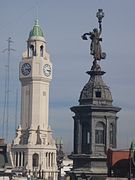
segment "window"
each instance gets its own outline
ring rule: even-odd
[[[40,48],[40,56],[43,57],[43,45],[41,45]]]
[[[39,156],[36,152],[34,155],[33,153],[33,167],[38,167],[39,161]]]
[[[101,91],[96,91],[95,94],[97,98],[101,98]]]
[[[30,56],[34,56],[35,54],[34,49],[34,45],[31,45],[30,48],[31,51],[30,54],[31,52]]]
[[[98,144],[105,144],[105,126],[102,122],[98,122],[96,125],[95,132],[95,143]]]
[[[87,144],[90,144],[90,132],[87,132]]]

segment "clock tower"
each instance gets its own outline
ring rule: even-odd
[[[16,132],[16,136],[13,142],[12,150],[14,162],[16,168],[21,168],[25,169],[30,172],[38,171],[42,172],[42,176],[45,176],[45,178],[52,178],[55,180],[57,177],[56,152],[55,142],[52,136],[52,132],[48,124],[48,119],[49,113],[48,115],[49,105],[49,88],[50,82],[52,78],[52,64],[50,60],[50,57],[46,50],[46,42],[41,27],[39,26],[38,19],[36,19],[35,24],[33,28],[30,32],[29,37],[27,41],[27,50],[23,53],[22,57],[22,61],[20,62],[19,69],[19,78],[21,82],[21,118],[20,125]]]

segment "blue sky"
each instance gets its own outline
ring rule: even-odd
[[[11,47],[17,50],[11,53],[10,68],[10,120],[9,141],[13,140],[15,124],[15,104],[16,92],[18,89],[19,99],[17,111],[18,109],[18,124],[20,120],[19,114],[20,108],[20,83],[18,77],[18,66],[22,56],[23,51],[26,49],[26,43],[29,33],[32,28],[38,11],[39,22],[44,32],[47,43],[47,49],[50,54],[53,65],[53,79],[50,88],[50,114],[49,121],[53,131],[54,136],[61,137],[63,138],[65,148],[68,152],[72,150],[73,128],[72,112],[70,111],[70,107],[77,105],[81,90],[90,77],[85,72],[89,70],[92,64],[92,58],[89,54],[89,41],[81,41],[81,35],[86,32],[92,31],[93,28],[98,26],[97,20],[95,16],[97,9],[101,8],[104,9],[105,15],[103,20],[102,47],[107,54],[106,60],[101,61],[100,65],[105,72],[104,79],[105,83],[110,87],[113,98],[113,104],[122,108],[122,109],[118,114],[119,118],[118,123],[118,147],[127,148],[132,140],[135,136],[134,130],[135,122],[135,103],[134,99],[135,85],[135,75],[134,71],[135,63],[135,47],[134,43],[135,37],[135,25],[134,21],[135,13],[135,0],[87,0],[83,1],[79,0],[25,0],[21,1],[15,0],[1,0],[0,3],[0,56],[0,85],[1,89],[0,98],[0,121],[2,121],[3,115],[4,87],[7,58],[7,54],[2,52],[7,46],[7,39],[11,36],[14,42]]]

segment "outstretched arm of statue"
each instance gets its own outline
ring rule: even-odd
[[[87,36],[91,34],[89,33],[85,33],[81,36],[83,40],[88,40],[87,37]]]

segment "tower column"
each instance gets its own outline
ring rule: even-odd
[[[80,123],[80,120],[78,118],[74,118],[74,153],[76,154],[77,153],[81,153],[81,149],[82,139],[82,127]]]
[[[95,147],[94,149],[95,145],[95,129],[94,116],[91,121],[91,153],[93,154],[95,150]],[[92,144],[92,142],[93,142],[93,143]]]

